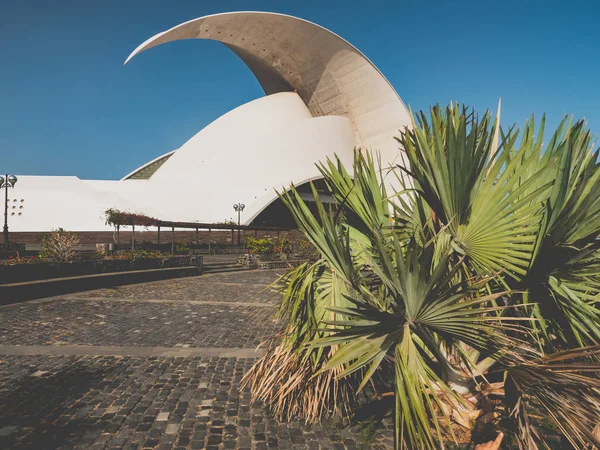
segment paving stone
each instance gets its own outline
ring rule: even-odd
[[[249,301],[270,304],[275,304],[278,300],[278,296],[269,290],[265,290],[266,286],[276,280],[280,270],[269,270],[257,272],[239,272],[209,275],[198,277],[181,278],[156,282],[130,285],[107,289],[96,290],[78,294],[77,297],[100,298],[126,298],[134,300],[142,298],[161,299],[168,299],[180,301],[209,301],[230,302]],[[154,320],[158,319],[161,315],[157,314],[148,318]],[[246,294],[242,300],[239,294],[242,289]],[[195,311],[189,311],[188,315],[194,315]]]
[[[170,424],[167,426],[166,433],[167,434],[176,434],[178,431],[180,427],[180,425],[178,424]]]
[[[108,300],[66,300],[58,298],[41,303],[28,303],[0,310],[0,321],[3,325],[0,331],[0,345],[61,345],[104,346],[183,347],[184,343],[188,347],[243,348],[255,348],[268,336],[277,333],[282,327],[273,320],[273,309],[236,305],[230,302],[219,305],[187,305],[180,303],[115,302]],[[195,319],[189,323],[183,317],[186,309],[192,309],[206,315],[206,319]],[[93,319],[97,311],[103,311],[108,318],[105,325],[101,325]],[[172,320],[163,322],[149,321],[148,316],[159,314]],[[54,322],[55,315],[70,317],[67,321]],[[232,329],[232,324],[240,320],[244,324]],[[39,377],[45,375],[38,370],[32,376]]]
[[[277,299],[260,291],[277,277],[273,271],[221,274],[149,283],[78,294],[79,300],[62,298],[11,305],[0,309],[0,434],[0,449],[162,449],[246,449],[392,448],[392,428],[384,428],[373,441],[365,442],[360,434],[333,423],[308,426],[298,420],[287,422],[275,420],[261,405],[251,406],[249,392],[240,390],[240,380],[257,359],[251,358],[132,356],[97,356],[93,346],[134,346],[144,348],[158,346],[252,348],[282,327],[273,321]],[[1,355],[2,344],[54,346],[59,345],[81,346],[86,351],[77,355]],[[223,301],[219,304],[189,303],[205,301]],[[147,299],[164,299],[158,303]]]
[[[167,421],[169,417],[170,413],[166,412],[160,412],[156,418],[156,421]]]
[[[10,435],[13,431],[17,430],[18,427],[16,426],[6,426],[1,428],[0,429],[0,436],[6,436]]]

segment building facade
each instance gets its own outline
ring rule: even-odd
[[[256,77],[265,92],[265,96],[233,109],[201,130],[181,147],[151,161],[117,181],[83,180],[76,177],[19,176],[19,185],[10,193],[9,216],[11,230],[22,232],[48,230],[60,227],[76,231],[101,231],[109,228],[104,222],[103,213],[109,207],[144,214],[166,221],[217,223],[234,218],[233,203],[243,202],[246,206],[242,218],[244,224],[266,223],[264,214],[277,199],[276,191],[318,179],[320,174],[315,164],[337,155],[347,167],[351,167],[355,147],[379,153],[383,164],[403,164],[402,155],[394,138],[403,126],[410,126],[410,116],[398,94],[377,68],[356,48],[336,34],[311,22],[286,15],[262,12],[234,12],[207,16],[189,21],[154,36],[139,46],[126,61],[155,46],[176,40],[196,38],[219,41],[240,57]]]

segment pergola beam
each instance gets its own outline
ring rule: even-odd
[[[201,229],[224,230],[238,230],[236,229],[245,230],[270,231],[292,231],[288,228],[270,226],[250,225],[243,225],[219,223],[208,223],[186,222],[159,221],[157,226],[164,227],[171,227],[187,229]]]

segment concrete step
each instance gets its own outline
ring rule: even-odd
[[[213,273],[219,273],[234,272],[250,270],[242,266],[236,266],[238,265],[234,266],[218,267],[208,266],[204,266],[203,268],[203,272],[204,274]]]
[[[204,264],[221,264],[228,263],[233,264],[237,263],[237,257],[218,257],[213,256],[209,257],[207,256],[203,256],[203,260]]]
[[[206,269],[208,267],[212,269],[222,268],[231,267],[243,267],[238,264],[232,263],[220,263],[218,264],[203,264],[202,267]]]

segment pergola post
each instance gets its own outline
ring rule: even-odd
[[[171,239],[171,254],[174,254],[175,247],[174,236],[174,227],[175,229],[174,225],[172,228]]]
[[[254,238],[257,239],[257,234],[258,230],[255,229],[254,232]]]
[[[198,245],[199,241],[198,229],[197,226],[195,230],[196,232],[196,236],[195,241],[196,245]]]
[[[208,228],[208,253],[210,256],[211,252],[211,228]]]
[[[234,235],[234,228],[232,228],[231,231],[231,244],[233,245],[235,244]]]
[[[160,245],[160,234],[161,228],[159,224],[158,228],[157,239],[157,244]]]
[[[135,250],[135,224],[132,224],[132,234],[131,249],[134,250]]]

